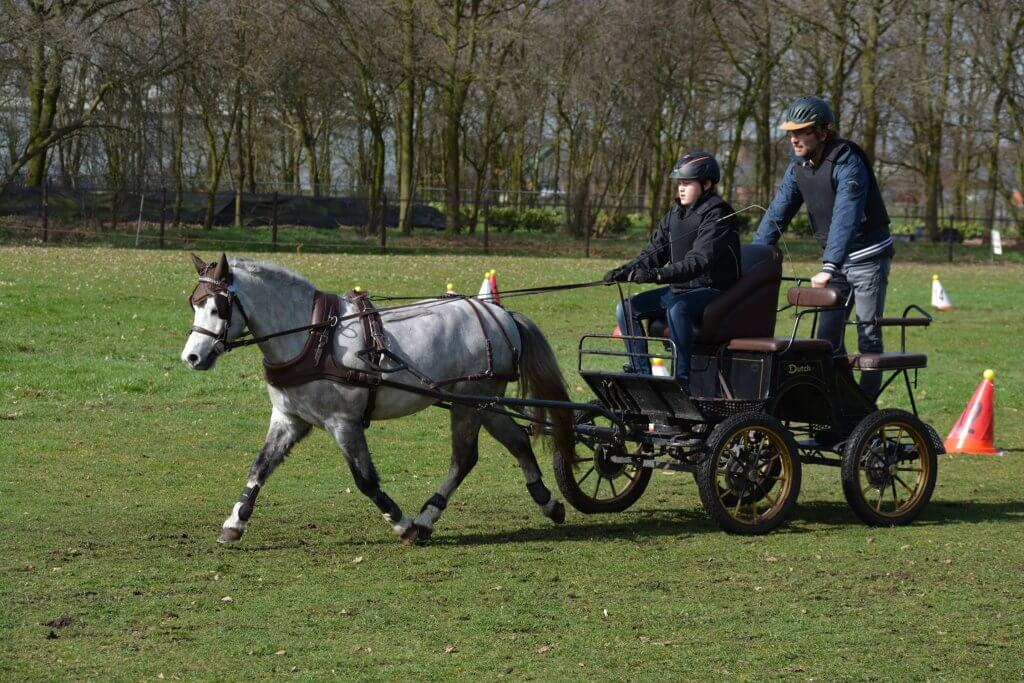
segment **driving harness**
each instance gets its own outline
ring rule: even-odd
[[[513,368],[518,369],[519,353],[495,315],[485,304],[472,298],[464,298],[475,313],[484,337],[487,367],[481,372],[436,382],[414,368],[406,361],[387,349],[382,318],[366,290],[351,290],[345,297],[356,309],[357,313],[341,316],[341,302],[339,296],[316,291],[314,296],[309,335],[302,349],[296,357],[281,363],[269,363],[264,358],[264,373],[267,383],[276,387],[291,387],[318,380],[326,380],[343,384],[368,388],[369,396],[363,418],[363,425],[368,427],[375,404],[377,389],[380,385],[404,388],[408,386],[387,381],[382,375],[407,370],[430,389],[435,390],[452,383],[485,379],[518,381],[518,373],[496,374],[493,367],[493,350],[480,309],[486,311],[496,323],[513,355]],[[367,347],[356,353],[370,366],[367,370],[348,367],[335,360],[333,352],[334,331],[341,319],[355,317],[360,318]],[[395,361],[397,367],[384,369],[380,364],[385,357]]]
[[[218,317],[226,322],[219,334],[193,324],[190,330],[215,338],[221,352],[262,342],[271,338],[304,332],[309,332],[306,342],[296,357],[280,363],[268,363],[264,357],[265,382],[274,387],[293,387],[320,379],[368,389],[369,397],[363,417],[364,426],[368,425],[374,408],[377,388],[385,386],[443,399],[442,387],[456,382],[495,379],[502,381],[517,381],[520,354],[491,307],[473,297],[447,296],[444,301],[465,300],[477,318],[485,343],[486,367],[482,372],[436,381],[422,373],[405,359],[388,349],[380,310],[373,305],[368,292],[359,288],[351,290],[344,298],[355,307],[355,313],[341,314],[341,297],[318,291],[314,293],[310,323],[304,326],[246,339],[227,340],[233,308],[237,306],[247,328],[250,322],[237,295],[232,276],[225,262],[204,264],[196,258],[200,276],[198,284],[189,297],[190,306],[199,306],[207,297],[214,297]],[[367,369],[353,368],[336,361],[333,354],[334,332],[340,322],[357,317],[361,320],[367,346],[356,354],[368,365]],[[486,312],[498,328],[512,355],[512,373],[494,373],[493,347],[481,311]],[[422,387],[388,380],[384,375],[406,370],[421,382]],[[385,368],[380,365],[385,357],[393,361],[394,367]]]
[[[292,359],[279,363],[270,363],[264,358],[264,373],[267,383],[276,387],[291,387],[322,379],[345,384],[374,387],[380,384],[382,373],[379,366],[384,345],[380,315],[369,301],[365,292],[352,292],[349,296],[356,304],[362,320],[366,339],[371,342],[369,358],[370,370],[351,368],[335,361],[332,351],[334,331],[339,321],[340,300],[338,296],[317,291],[314,295],[312,312],[310,333],[301,351]]]

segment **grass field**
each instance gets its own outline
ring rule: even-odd
[[[338,450],[321,431],[307,439],[269,481],[241,544],[222,548],[213,541],[262,442],[269,410],[256,350],[237,350],[208,374],[187,371],[177,358],[192,316],[184,303],[196,275],[183,252],[8,247],[0,249],[0,680],[268,679],[275,678],[594,680],[1020,680],[1024,675],[1024,430],[1019,409],[1024,403],[1022,265],[961,264],[938,269],[957,308],[926,330],[910,329],[910,348],[930,354],[917,393],[922,414],[944,437],[988,366],[997,370],[996,435],[1006,457],[942,457],[934,500],[914,526],[896,529],[867,528],[845,506],[836,469],[806,467],[799,506],[789,523],[768,537],[738,538],[720,533],[704,515],[690,475],[658,473],[641,502],[619,516],[587,517],[573,511],[559,528],[536,512],[512,457],[484,436],[480,464],[457,493],[428,547],[401,547],[354,486]],[[439,293],[449,280],[461,291],[476,290],[482,270],[494,267],[504,288],[597,279],[612,260],[282,254],[275,258],[330,291],[359,284],[377,293]],[[405,420],[372,424],[368,437],[387,492],[408,509],[418,509],[448,468],[447,415],[436,409]],[[516,300],[514,306],[538,322],[556,349],[575,398],[588,398],[574,370],[578,336],[612,327],[613,291],[589,289]],[[897,261],[890,290],[890,314],[911,302],[927,303],[933,266]],[[810,262],[793,266],[786,274],[811,274]],[[905,405],[906,398],[892,392],[885,405]]]

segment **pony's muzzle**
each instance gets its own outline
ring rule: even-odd
[[[209,365],[208,363],[201,363],[202,360],[198,354],[192,353],[186,354],[188,355],[183,354],[182,360],[190,369],[197,370],[203,370],[208,369]]]
[[[223,347],[222,345],[215,344],[208,353],[201,354],[196,351],[191,351],[186,348],[181,355],[181,359],[191,370],[208,370],[213,366]]]

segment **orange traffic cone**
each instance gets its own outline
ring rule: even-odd
[[[622,335],[619,325],[616,325],[612,331],[611,333],[611,337],[616,338],[620,338]]]
[[[983,374],[983,380],[976,389],[964,411],[945,440],[945,448],[948,453],[1002,455],[1003,451],[995,448],[993,443],[994,421],[994,370],[986,369]]]

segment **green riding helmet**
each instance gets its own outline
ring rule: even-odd
[[[827,102],[820,98],[811,96],[796,99],[786,111],[783,116],[783,122],[779,125],[780,129],[787,131],[799,130],[813,125],[819,128],[825,128],[834,124],[835,119],[832,111]]]
[[[712,154],[705,152],[698,151],[683,155],[675,165],[670,174],[670,178],[701,181],[708,180],[717,185],[720,179],[720,169],[718,163]]]

